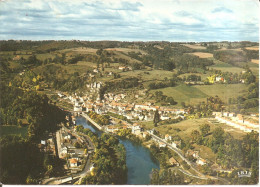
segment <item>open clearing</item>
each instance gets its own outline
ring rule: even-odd
[[[180,44],[187,47],[188,47],[192,49],[205,49],[207,48],[198,44],[190,45],[192,44]]]
[[[212,69],[221,70],[223,72],[229,72],[236,73],[240,73],[245,70],[243,68],[235,67],[227,63],[222,62],[218,61],[218,63],[213,64],[215,65],[209,66],[210,70],[212,67]]]
[[[181,106],[181,102],[185,102],[185,104],[190,104],[192,105],[197,104],[203,101],[205,102],[207,97],[211,97],[209,96],[215,97],[216,95],[221,98],[221,100],[227,103],[229,98],[233,98],[244,95],[247,91],[247,85],[243,84],[228,84],[230,85],[224,84],[204,85],[200,85],[190,86],[182,84],[175,87],[169,87],[160,89],[152,90],[151,93],[155,93],[157,91],[162,91],[164,95],[166,95],[170,97],[173,97],[174,100],[178,102],[179,103],[173,107],[179,107]],[[233,91],[236,90],[235,92]]]
[[[200,90],[195,87],[191,86],[187,86],[187,85],[182,84],[175,87],[169,87],[160,89],[152,90],[151,92],[153,93],[157,91],[162,91],[164,95],[166,95],[170,97],[173,97],[174,100],[178,102],[178,104],[174,106],[179,107],[181,106],[181,102],[185,102],[187,104],[196,104],[200,102],[205,101],[208,96],[208,95],[204,93]]]
[[[199,85],[193,86],[196,88],[205,94],[206,94],[213,97],[217,95],[217,96],[221,98],[221,100],[227,103],[229,98],[234,98],[242,95],[246,93],[247,91],[247,85],[243,84],[215,84],[213,85]]]
[[[259,46],[254,46],[250,47],[246,47],[245,49],[250,50],[259,50]]]
[[[193,53],[189,53],[191,54],[199,57],[200,58],[209,58],[213,57],[213,54],[211,53],[195,52]]]
[[[128,53],[129,52],[134,52],[138,53],[139,52],[143,54],[145,54],[147,53],[142,50],[138,49],[124,48],[107,48],[103,50],[112,51],[116,51]]]
[[[254,63],[259,64],[259,59],[251,59],[251,62]]]
[[[0,126],[1,138],[4,135],[21,135],[22,137],[26,137],[27,135],[27,127],[22,127],[7,125],[6,126],[4,125],[2,126]]]
[[[230,50],[235,51],[244,51],[240,48],[230,49],[226,48],[222,48],[215,51],[222,51],[227,50],[232,51]]]

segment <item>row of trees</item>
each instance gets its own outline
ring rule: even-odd
[[[92,119],[97,123],[103,126],[108,125],[109,123],[109,119],[110,117],[106,115],[100,115],[92,111],[90,111],[86,114],[88,114],[91,119]]]
[[[168,104],[172,105],[176,105],[178,103],[172,98],[174,97],[169,97],[165,95],[164,96],[162,91],[156,91],[153,96],[157,103],[158,102],[159,102],[163,105],[168,105]]]

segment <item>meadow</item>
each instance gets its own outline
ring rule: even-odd
[[[9,125],[1,125],[0,127],[1,137],[5,135],[21,135],[22,137],[26,137],[27,135],[27,129],[29,128],[25,127],[21,127]]]

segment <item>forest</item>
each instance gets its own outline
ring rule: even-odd
[[[24,91],[18,88],[8,86],[1,82],[1,126],[8,125],[14,125],[20,128],[24,125],[28,127],[27,137],[23,137],[16,135],[1,135],[1,148],[1,182],[8,184],[38,184],[40,178],[45,174],[51,175],[59,172],[54,172],[54,171],[62,161],[52,157],[47,153],[42,152],[37,145],[43,140],[47,139],[49,135],[55,132],[59,129],[59,124],[65,121],[65,113],[56,106],[52,104],[46,95],[40,95],[35,92]]]

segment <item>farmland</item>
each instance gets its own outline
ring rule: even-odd
[[[233,98],[236,97],[241,96],[247,93],[247,86],[243,84],[232,84],[228,85],[222,84],[217,84],[213,85],[198,85],[194,86],[195,88],[199,90],[205,94],[209,96],[216,96],[216,95],[220,97],[223,101],[227,103],[229,98]]]
[[[181,44],[184,46],[188,47],[192,49],[206,49],[206,47],[202,46],[201,46],[198,44],[193,45],[191,44]]]
[[[191,53],[191,54],[199,57],[200,58],[211,58],[214,56],[212,55],[214,54],[210,53],[196,52],[195,53]]]

